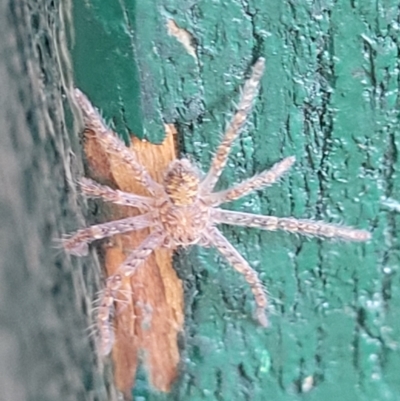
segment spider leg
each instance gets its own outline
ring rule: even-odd
[[[207,194],[211,192],[219,178],[224,167],[225,167],[230,150],[234,141],[239,134],[241,129],[244,124],[252,106],[253,101],[257,94],[259,83],[263,74],[265,61],[265,58],[259,58],[252,68],[252,73],[250,77],[246,82],[244,86],[236,112],[229,124],[222,141],[212,161],[210,169],[208,172],[201,185],[202,194]]]
[[[88,252],[88,244],[95,240],[102,239],[117,234],[127,233],[126,232],[139,230],[151,226],[153,222],[151,213],[141,215],[95,225],[79,230],[74,234],[71,237],[63,239],[63,245],[66,251],[77,256],[85,256]]]
[[[282,177],[285,172],[288,171],[295,161],[295,157],[291,156],[284,159],[278,163],[274,164],[272,168],[241,183],[240,183],[233,187],[226,190],[210,194],[209,199],[212,206],[217,206],[223,203],[232,201],[240,198],[250,193],[255,190],[261,189],[263,187],[271,185],[278,181],[279,178]]]
[[[113,314],[114,306],[114,291],[109,288],[105,288],[101,297],[97,313],[97,327],[99,335],[97,346],[100,354],[104,356],[108,355],[111,351],[114,341],[114,331],[111,319]]]
[[[153,202],[150,197],[142,196],[113,189],[108,186],[102,185],[93,180],[86,178],[82,178],[79,183],[83,194],[89,197],[94,198],[100,198],[104,201],[112,202],[112,203],[120,205],[134,207],[140,209],[147,209],[152,206]]]
[[[106,286],[101,295],[99,305],[97,317],[99,334],[99,352],[105,356],[110,352],[114,341],[114,334],[111,321],[114,309],[114,303],[118,300],[117,295],[120,290],[122,285],[123,277],[127,277],[131,276],[157,247],[161,246],[164,240],[164,236],[159,232],[153,232],[144,240],[138,248],[131,252],[125,261],[118,269],[116,273],[108,277],[106,281]]]
[[[74,96],[82,112],[85,127],[93,131],[97,136],[106,151],[111,154],[117,154],[121,160],[132,168],[135,178],[146,188],[150,191],[153,195],[160,192],[162,188],[161,185],[156,182],[152,179],[147,171],[138,161],[132,149],[128,149],[120,138],[111,130],[107,127],[99,113],[92,105],[87,97],[77,88],[74,91]]]
[[[319,221],[315,221],[303,219],[296,219],[291,217],[285,218],[281,218],[274,216],[255,215],[247,213],[217,209],[212,209],[212,217],[214,222],[218,224],[225,224],[251,227],[271,231],[281,230],[297,234],[321,237],[342,239],[348,241],[366,241],[370,239],[372,234],[367,231],[355,229],[348,227],[331,224]]]
[[[266,310],[268,302],[263,286],[256,272],[216,227],[212,227],[208,232],[208,239],[210,244],[216,247],[219,251],[233,267],[237,271],[242,274],[249,285],[254,295],[257,307],[256,312],[257,319],[262,326],[267,327],[268,325],[268,320],[266,314]]]

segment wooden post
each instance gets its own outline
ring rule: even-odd
[[[174,123],[178,129],[180,149],[206,171],[252,62],[259,56],[266,57],[266,71],[253,113],[232,153],[220,183],[224,187],[262,171],[285,156],[296,155],[296,166],[278,185],[231,204],[229,208],[250,212],[324,220],[373,230],[373,240],[366,245],[298,238],[285,233],[270,233],[249,229],[224,227],[223,231],[237,248],[259,272],[272,300],[271,329],[259,328],[252,317],[253,299],[245,282],[211,249],[192,249],[176,262],[177,274],[185,281],[186,323],[181,345],[181,373],[171,394],[161,396],[142,381],[133,393],[157,399],[186,400],[294,400],[303,398],[331,400],[395,399],[400,390],[398,344],[400,332],[397,311],[400,306],[398,275],[399,174],[398,143],[398,34],[395,21],[399,19],[398,2],[338,2],[234,1],[207,1],[108,2],[93,0],[74,4],[75,41],[73,49],[76,84],[85,91],[124,137],[129,130],[159,144],[163,139],[163,123]]]

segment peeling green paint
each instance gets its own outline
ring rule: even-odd
[[[206,170],[251,64],[260,56],[266,57],[266,71],[259,96],[249,123],[235,146],[220,185],[224,187],[269,167],[284,156],[296,155],[296,167],[277,185],[228,206],[255,213],[322,219],[373,230],[373,240],[367,245],[303,239],[285,234],[224,227],[224,232],[236,247],[259,272],[269,292],[271,301],[271,329],[262,331],[252,320],[253,300],[244,280],[225,264],[215,251],[195,248],[182,254],[176,264],[179,274],[186,282],[187,323],[183,339],[181,376],[170,396],[157,394],[148,389],[145,399],[152,400],[338,400],[397,400],[400,392],[400,326],[398,317],[400,305],[398,210],[381,203],[386,199],[400,200],[399,159],[399,10],[397,1],[246,1],[225,0],[136,2],[120,1],[108,6],[94,0],[75,6],[76,31],[75,64],[77,80],[109,119],[121,121],[119,105],[123,105],[125,125],[137,133],[134,124],[141,124],[145,136],[157,142],[162,139],[162,122],[174,122],[179,130],[181,150]],[[169,17],[194,37],[197,47],[197,60],[187,53],[178,41],[167,34],[166,22]],[[118,26],[119,35],[111,33],[103,40],[87,39],[93,26],[81,23],[90,14],[97,21],[99,32],[108,32]],[[98,62],[111,49],[119,49],[124,57],[110,56],[107,63]],[[141,98],[134,92],[136,64]],[[304,393],[304,381],[310,376],[313,386]],[[106,77],[106,82],[94,83],[94,76]]]

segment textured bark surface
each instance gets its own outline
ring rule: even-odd
[[[399,239],[398,235],[400,188],[398,149],[399,143],[399,10],[397,1],[296,1],[198,1],[164,0],[141,2],[74,1],[75,42],[73,52],[77,84],[118,128],[118,132],[140,132],[151,141],[162,142],[164,122],[176,124],[180,135],[180,149],[206,170],[251,65],[258,56],[266,57],[266,71],[254,113],[234,149],[220,184],[223,188],[269,167],[284,156],[296,155],[296,165],[280,184],[230,204],[230,208],[249,212],[320,219],[373,230],[373,240],[367,245],[304,239],[282,233],[268,233],[250,229],[224,227],[224,233],[259,273],[269,292],[273,308],[270,313],[271,329],[263,330],[252,320],[253,300],[247,285],[213,250],[193,249],[180,255],[175,264],[178,274],[185,281],[186,325],[181,350],[182,367],[180,376],[169,397],[151,390],[142,374],[133,393],[151,400],[337,400],[396,400],[399,393],[400,343]]]
[[[85,313],[90,307],[99,279],[99,272],[92,258],[87,258],[83,263],[68,257],[60,248],[60,239],[63,234],[84,224],[81,203],[78,207],[76,186],[72,179],[83,166],[78,157],[81,151],[77,133],[78,127],[73,121],[66,95],[73,84],[66,41],[71,7],[71,1],[0,0],[0,139],[0,374],[1,400],[40,401],[110,400],[103,375],[99,373],[87,332],[89,322]]]

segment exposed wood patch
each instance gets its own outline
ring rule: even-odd
[[[175,37],[184,47],[191,56],[197,60],[195,41],[191,33],[186,30],[179,27],[173,19],[168,19],[167,24],[168,34]]]
[[[160,249],[152,254],[131,278],[126,279],[123,288],[122,302],[117,303],[115,322],[115,343],[112,353],[114,364],[116,385],[122,392],[126,399],[130,399],[136,371],[141,357],[146,366],[151,384],[159,391],[169,391],[176,377],[179,360],[179,352],[177,344],[177,337],[182,328],[184,320],[183,311],[183,291],[182,284],[172,266],[172,250]],[[100,181],[124,191],[145,195],[149,194],[136,182],[130,170],[113,155],[107,154],[96,141],[96,136],[86,129],[84,147],[92,176]],[[160,183],[162,175],[171,160],[176,159],[176,152],[174,142],[175,128],[171,125],[166,125],[166,138],[161,145],[155,145],[132,137],[132,147],[134,148],[140,163],[146,167],[152,177]],[[104,262],[107,275],[113,275],[130,251],[138,246],[148,234],[148,230],[112,237],[104,245]],[[138,214],[136,209],[107,205],[107,211],[113,218],[121,218]]]

